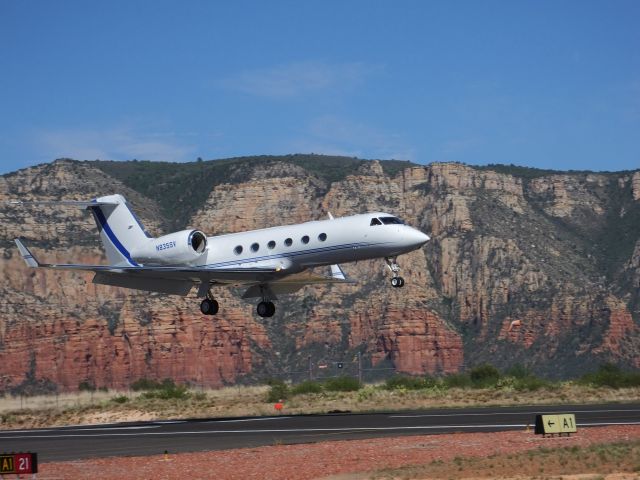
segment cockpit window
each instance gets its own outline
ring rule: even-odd
[[[387,225],[392,224],[399,224],[401,225],[405,223],[397,217],[381,217],[380,220],[381,220],[383,224]]]
[[[382,225],[381,224],[381,222],[375,217],[371,219],[370,226]]]

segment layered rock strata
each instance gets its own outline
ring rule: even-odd
[[[275,317],[263,321],[253,313],[254,305],[241,300],[235,291],[217,291],[222,308],[217,317],[202,317],[196,299],[152,295],[91,284],[91,274],[27,270],[12,244],[12,237],[23,236],[46,261],[104,262],[92,220],[84,212],[66,208],[40,208],[2,204],[0,208],[2,314],[0,318],[0,390],[49,389],[74,390],[84,381],[99,387],[126,387],[138,378],[172,378],[178,382],[214,386],[307,370],[310,355],[313,365],[352,359],[359,352],[368,371],[388,369],[417,375],[451,373],[487,361],[504,368],[518,362],[548,376],[565,376],[583,372],[603,361],[639,367],[640,349],[638,285],[640,281],[640,229],[633,226],[640,215],[640,174],[525,174],[446,163],[406,168],[390,178],[378,162],[367,162],[356,172],[332,184],[283,159],[266,159],[228,182],[213,185],[205,203],[183,224],[216,234],[324,218],[329,211],[335,216],[381,210],[396,214],[433,237],[424,248],[399,259],[407,286],[390,290],[383,261],[366,261],[342,266],[359,284],[309,287],[281,300]],[[0,179],[0,200],[84,199],[117,192],[127,196],[149,231],[157,235],[165,229],[159,204],[87,163],[64,160],[5,175]]]

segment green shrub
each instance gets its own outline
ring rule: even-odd
[[[396,375],[391,377],[386,380],[384,388],[388,390],[404,389],[407,390],[417,390],[425,388],[427,386],[425,380],[421,378],[405,376],[401,375]]]
[[[497,368],[489,364],[482,364],[470,370],[469,377],[474,388],[478,388],[495,387],[500,377],[500,373]]]
[[[550,385],[549,382],[539,378],[533,375],[528,375],[521,378],[515,378],[514,388],[519,391],[535,391]]]
[[[160,389],[172,389],[176,388],[176,385],[172,379],[166,378],[165,378],[160,385]]]
[[[372,386],[366,386],[361,389],[358,392],[357,396],[357,400],[358,402],[362,402],[371,399],[375,394],[377,390],[376,387]]]
[[[469,388],[471,385],[471,380],[468,374],[461,373],[456,374],[450,374],[443,378],[442,383],[445,388]]]
[[[182,385],[175,385],[172,381],[165,383],[163,382],[161,389],[155,389],[146,391],[141,395],[145,398],[153,399],[154,398],[165,400],[172,399],[187,399],[190,395],[186,386]]]
[[[505,375],[518,379],[527,377],[531,375],[529,371],[526,367],[521,364],[516,364],[512,366],[507,370],[506,369]]]
[[[134,391],[142,391],[157,390],[162,388],[162,384],[154,380],[143,378],[136,381],[131,384],[131,389]]]
[[[288,385],[284,381],[280,380],[271,380],[267,383],[271,386],[268,392],[267,391],[266,401],[271,403],[272,402],[276,402],[287,399],[290,395],[290,391]]]
[[[437,378],[427,375],[423,378],[424,384],[424,388],[432,388],[438,386],[439,382]]]
[[[129,398],[125,395],[120,395],[118,396],[112,397],[111,400],[114,403],[121,404],[125,403],[129,401]]]
[[[317,382],[308,380],[294,386],[291,390],[291,394],[294,395],[304,394],[321,393],[322,391],[322,385]]]
[[[94,392],[96,391],[96,387],[91,382],[87,381],[83,381],[78,384],[78,390],[82,392],[83,391]]]
[[[640,372],[634,372],[624,371],[618,366],[611,364],[605,364],[600,366],[596,372],[589,373],[584,375],[580,378],[579,383],[600,387],[608,387],[617,389],[627,387],[636,387],[640,386]]]
[[[176,385],[173,380],[168,378],[160,382],[143,378],[138,380],[131,385],[132,390],[137,391],[143,391],[142,397],[149,399],[183,399],[188,398],[190,394],[187,387],[182,385]]]
[[[324,382],[324,386],[325,390],[330,391],[340,391],[344,392],[349,391],[358,391],[361,387],[360,383],[356,378],[344,376],[330,379]]]

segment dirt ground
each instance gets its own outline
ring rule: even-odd
[[[161,480],[186,479],[260,479],[295,480],[315,479],[352,480],[383,478],[520,478],[640,479],[640,425],[583,428],[571,437],[542,438],[526,431],[491,433],[462,433],[422,436],[409,436],[352,441],[340,441],[298,445],[278,445],[246,449],[139,457],[123,457],[41,464],[38,479],[157,479]],[[600,449],[593,446],[611,442],[631,442],[631,444]]]

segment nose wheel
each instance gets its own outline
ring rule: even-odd
[[[269,301],[261,301],[257,306],[257,311],[258,315],[264,318],[272,317],[275,313],[275,306],[273,302]]]
[[[209,291],[206,298],[201,302],[200,307],[201,313],[205,315],[216,315],[219,309],[219,303],[214,299],[213,294]]]
[[[385,260],[388,267],[392,273],[391,283],[392,287],[396,288],[400,288],[404,286],[405,282],[403,278],[399,275],[400,267],[397,262],[397,257],[386,257]]]

